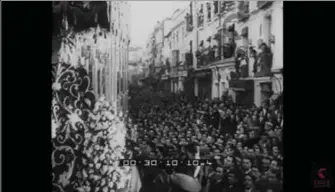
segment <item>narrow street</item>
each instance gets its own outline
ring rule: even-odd
[[[200,192],[257,192],[282,192],[283,178],[283,1],[172,1],[154,2],[116,1],[61,2],[53,1],[53,9],[52,66],[53,70],[52,125],[52,145],[53,191],[106,192],[173,192],[177,191]]]

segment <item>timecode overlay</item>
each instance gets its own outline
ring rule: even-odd
[[[138,160],[124,159],[119,162],[121,166],[143,166],[148,167],[155,166],[164,167],[168,167],[170,166],[175,167],[180,165],[185,166],[211,166],[216,164],[217,163],[213,160],[203,159],[183,160],[154,160],[156,159],[148,160]]]

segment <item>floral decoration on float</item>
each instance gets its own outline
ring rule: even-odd
[[[61,192],[68,191],[91,192],[112,192],[126,188],[130,179],[130,167],[119,167],[118,160],[125,158],[126,146],[125,147],[126,129],[124,123],[116,112],[115,107],[104,98],[97,100],[92,88],[92,80],[89,74],[89,68],[93,65],[97,66],[106,64],[106,59],[111,56],[109,49],[111,41],[108,40],[109,33],[101,30],[99,27],[78,33],[71,32],[67,35],[62,37],[60,49],[58,53],[58,63],[53,66],[52,101],[52,161],[52,179],[53,191]]]

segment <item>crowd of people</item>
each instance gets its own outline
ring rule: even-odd
[[[215,100],[188,99],[183,93],[178,94],[157,92],[149,88],[133,94],[130,100],[130,109],[129,114],[132,120],[128,124],[129,130],[136,130],[136,145],[133,150],[136,156],[146,151],[149,158],[158,159],[181,159],[194,158],[194,154],[200,151],[200,159],[211,159],[216,162],[213,166],[202,166],[200,172],[195,176],[202,186],[202,192],[237,192],[241,191],[256,192],[278,192],[282,191],[283,170],[282,143],[283,117],[283,104],[271,100],[265,103],[261,107],[251,106],[247,107],[237,105],[228,97]],[[183,173],[194,176],[194,168],[179,166],[172,169],[166,169],[166,171]]]

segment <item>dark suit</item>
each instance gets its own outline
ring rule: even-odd
[[[216,129],[218,129],[219,125],[220,117],[220,113],[218,111],[214,112],[211,116],[211,122],[210,122],[212,126]]]
[[[235,121],[236,120],[234,120],[229,117],[228,118],[222,119],[220,120],[222,121],[221,126],[222,124],[221,128],[221,132],[225,134],[233,134],[235,133],[237,129],[237,125]]]

